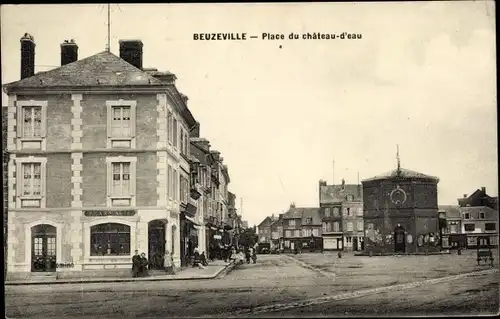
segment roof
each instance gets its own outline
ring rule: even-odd
[[[449,219],[460,219],[461,217],[460,207],[455,205],[439,205],[438,207],[439,211],[444,211],[446,214],[446,218]]]
[[[86,58],[70,63],[49,71],[44,72],[40,72],[30,77],[4,85],[5,91],[10,91],[19,88],[78,87],[133,86],[164,86],[162,82],[151,75],[135,67],[119,57],[108,51],[105,51]]]
[[[494,214],[498,214],[498,211],[487,206],[471,206],[469,207],[461,207],[458,209],[462,212],[474,213],[477,212],[488,212]]]
[[[322,220],[320,212],[320,208],[297,208],[302,211],[302,224],[305,225],[306,223],[306,219],[308,218],[312,218],[312,224],[310,225],[322,225]]]
[[[258,227],[267,227],[271,225],[274,221],[271,217],[267,216],[259,225],[258,223]]]
[[[351,195],[354,197],[353,201],[363,201],[362,189],[361,185],[355,184],[346,184],[342,185],[324,185],[320,186],[320,203],[342,202],[346,200],[346,195]]]
[[[313,219],[312,222],[313,225],[321,225],[322,221],[320,213],[320,208],[308,208],[296,207],[292,207],[283,215],[283,219],[296,219],[300,218],[302,220],[302,224],[305,224],[305,220],[309,217]]]
[[[379,180],[394,179],[399,179],[422,180],[432,180],[438,182],[440,178],[428,175],[407,169],[401,168],[399,169],[395,169],[389,172],[384,173],[364,180],[361,182],[366,182]]]

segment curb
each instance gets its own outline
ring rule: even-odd
[[[232,262],[233,263],[231,263],[225,267],[214,276],[214,279],[219,279],[223,278],[232,271],[236,268],[237,264],[236,264]]]
[[[316,272],[323,276],[331,279],[335,279],[336,276],[335,273],[327,272],[322,270],[318,268],[316,268],[294,257],[289,255],[284,255],[288,258],[291,259],[302,267]]]
[[[498,269],[490,269],[485,270],[438,278],[428,279],[421,281],[399,284],[379,287],[359,290],[357,291],[342,293],[336,295],[324,297],[314,298],[306,300],[294,302],[278,304],[265,305],[230,313],[222,314],[221,317],[230,317],[252,315],[256,314],[269,313],[286,310],[305,307],[314,305],[318,305],[330,302],[338,301],[356,298],[374,294],[382,293],[387,291],[411,289],[426,285],[436,284],[464,278],[494,273],[498,273]]]
[[[169,281],[192,280],[205,280],[216,279],[221,273],[226,272],[226,274],[232,270],[226,271],[232,264],[228,264],[223,268],[213,275],[208,275],[193,277],[170,277],[160,278],[156,277],[132,278],[103,279],[89,279],[57,280],[35,281],[31,282],[19,281],[20,282],[13,281],[8,281],[4,282],[4,286],[17,286],[40,285],[63,284],[71,284],[94,283],[116,283],[123,282],[162,281]]]

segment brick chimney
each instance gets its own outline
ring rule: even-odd
[[[142,70],[143,62],[143,44],[141,40],[119,40],[120,58],[124,60],[137,68]]]
[[[467,198],[467,194],[463,194],[463,198]]]
[[[20,40],[21,44],[21,70],[20,75],[21,79],[27,78],[33,76],[35,73],[35,46],[34,37],[26,32],[23,37],[22,36]]]
[[[60,45],[61,49],[61,66],[74,62],[78,60],[78,46],[74,41],[72,38],[70,41],[66,40]]]
[[[486,187],[481,187],[481,190],[483,194],[486,194]]]

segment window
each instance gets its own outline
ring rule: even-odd
[[[327,232],[327,224],[328,223],[324,222],[322,224],[322,230],[323,232]]]
[[[300,230],[294,230],[294,237],[300,237]]]
[[[136,101],[129,101],[119,100],[117,101],[106,101],[107,109],[107,114],[108,122],[107,126],[108,138],[107,148],[135,148],[135,117]]]
[[[464,213],[464,219],[470,219],[470,213]]]
[[[22,130],[23,128],[22,136],[26,138],[34,137],[41,138],[42,108],[41,106],[31,106],[22,108],[23,114],[22,113],[23,121],[23,125]]]
[[[294,219],[290,219],[289,222],[289,226],[291,226],[295,227],[296,225],[296,223]]]
[[[351,216],[351,212],[349,207],[347,207],[346,210],[347,216]]]
[[[339,213],[339,209],[338,207],[334,207],[333,210],[333,216],[336,217],[340,217]]]
[[[175,201],[179,200],[179,178],[178,171],[174,169],[173,172],[173,197]]]
[[[353,231],[353,223],[352,222],[348,222],[347,225],[347,231]]]
[[[34,207],[45,208],[45,192],[46,170],[46,158],[36,158],[31,156],[29,157],[20,157],[16,158],[17,168],[17,207]]]
[[[343,215],[346,216],[347,216],[348,212],[347,208],[345,206],[343,209]]]
[[[477,237],[467,237],[467,245],[469,246],[473,246],[477,245]]]
[[[496,223],[485,223],[485,230],[488,231],[495,231],[496,229]]]
[[[312,219],[313,218],[310,217],[306,218],[306,224],[312,224]]]
[[[485,213],[484,212],[480,212],[479,214],[479,218],[481,219],[485,219]]]
[[[362,207],[357,207],[356,212],[357,216],[363,216],[363,211]]]
[[[178,123],[177,119],[173,118],[173,126],[172,124],[173,130],[173,146],[177,148],[178,146]]]
[[[352,237],[346,237],[346,242],[349,244],[353,243],[352,242]]]
[[[130,255],[130,226],[116,223],[109,223],[105,224],[100,224],[91,227],[91,256],[121,255]]]
[[[291,237],[292,235],[292,234],[291,230],[286,230],[285,233],[285,237]]]
[[[180,177],[180,182],[181,194],[180,192],[181,197],[180,199],[182,203],[187,203],[188,200],[189,186],[188,180],[183,176]]]
[[[173,115],[171,111],[167,111],[167,138],[169,143],[172,144],[173,142]]]
[[[464,227],[465,231],[474,231],[475,229],[475,224],[464,224]]]
[[[135,206],[135,190],[136,176],[135,171],[136,157],[108,157],[106,159],[108,167],[108,190],[107,194],[108,202],[108,206]]]
[[[17,125],[18,149],[37,149],[44,150],[46,143],[45,139],[46,133],[47,109],[48,101],[29,101],[17,101]]]
[[[359,231],[363,231],[364,225],[363,226],[363,221],[361,220],[360,219],[357,223],[357,230]]]
[[[325,217],[330,217],[330,208],[326,207],[328,208],[325,208]]]
[[[450,225],[450,233],[453,234],[457,234],[458,232],[458,226],[457,224],[454,224]]]
[[[302,236],[305,237],[310,237],[312,232],[311,233],[311,229],[303,229],[302,234],[303,232]]]
[[[190,143],[188,134],[187,133],[186,131],[185,136],[185,149],[184,154],[187,156],[189,156]]]
[[[185,149],[184,140],[184,135],[183,128],[181,127],[179,127],[180,143],[180,148],[181,154],[186,154],[184,153]]]
[[[340,232],[340,226],[339,222],[334,222],[333,225],[333,232]]]
[[[316,237],[319,237],[319,230],[318,228],[314,228],[313,230],[312,228],[312,235]]]

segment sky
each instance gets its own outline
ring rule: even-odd
[[[111,51],[118,56],[118,39],[141,39],[144,44],[144,67],[154,67],[176,73],[178,89],[189,97],[188,106],[201,125],[201,136],[210,140],[213,149],[219,150],[228,166],[231,179],[229,190],[237,195],[238,208],[250,225],[260,223],[267,215],[283,213],[293,201],[299,207],[318,207],[318,181],[356,183],[361,180],[396,168],[396,144],[399,146],[402,167],[439,177],[438,200],[440,205],[457,204],[457,199],[483,186],[492,197],[498,194],[495,32],[494,3],[482,1],[449,2],[254,4],[129,4],[111,5]],[[73,38],[79,46],[79,60],[105,50],[107,39],[107,5],[1,5],[2,84],[18,80],[20,67],[20,37],[27,31],[36,38],[36,71],[44,71],[60,65],[60,42]],[[260,36],[264,33],[304,33],[308,32],[361,34],[363,39],[301,40],[193,41],[193,33],[237,32]]]

